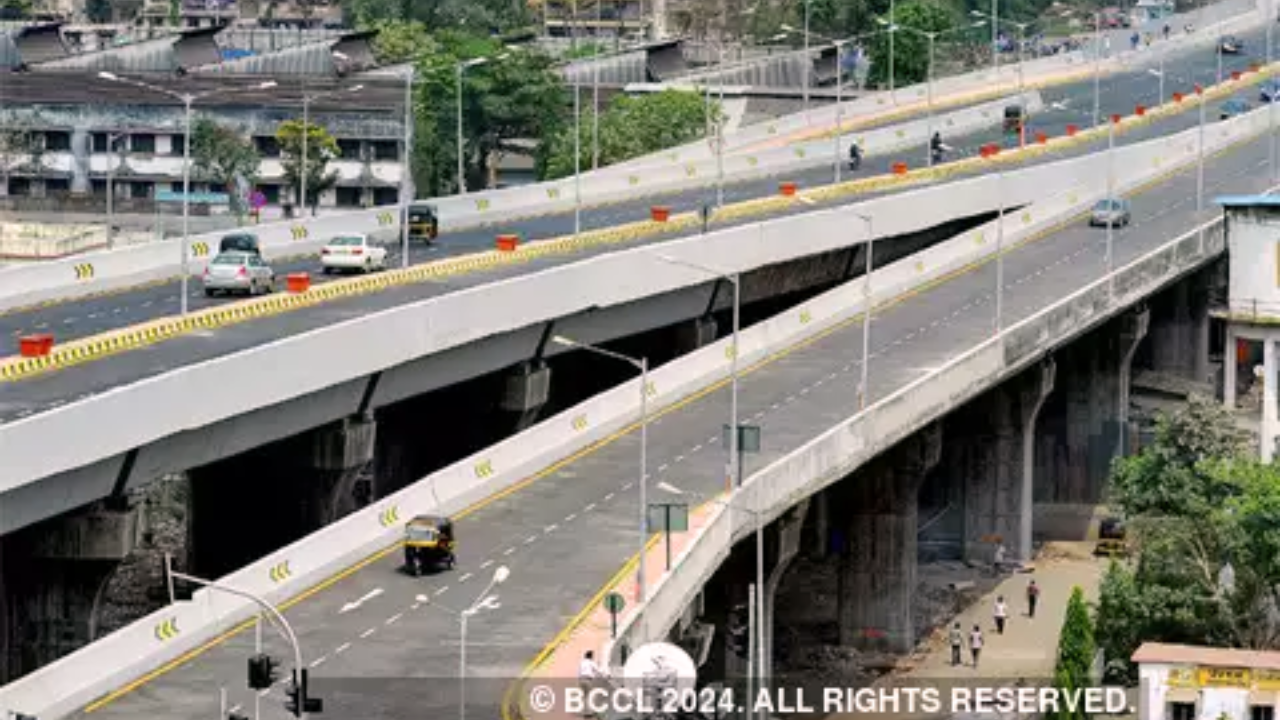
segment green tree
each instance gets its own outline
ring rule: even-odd
[[[108,23],[112,20],[113,14],[112,8],[110,0],[87,0],[85,6],[85,12],[90,22],[103,24]]]
[[[418,21],[378,20],[367,25],[378,32],[373,44],[374,53],[379,63],[386,65],[413,61],[431,53],[436,49],[436,44],[425,25]]]
[[[0,0],[0,18],[26,18],[32,15],[34,8],[32,0]]]
[[[305,125],[296,119],[282,122],[275,134],[280,147],[286,185],[291,189],[298,205],[310,208],[314,212],[321,193],[335,185],[339,177],[337,171],[326,172],[328,164],[339,156],[340,151],[337,142],[324,127],[312,123]],[[304,172],[307,182],[307,198],[301,198],[301,180]],[[305,168],[302,157],[304,127],[307,140]]]
[[[1082,588],[1075,586],[1069,599],[1060,635],[1054,685],[1063,690],[1072,691],[1089,687],[1096,648],[1093,624]],[[1050,715],[1056,720],[1082,720],[1089,717],[1078,707],[1074,712],[1063,709]]]
[[[7,127],[0,127],[0,173],[3,173],[3,180],[7,184],[12,174],[16,171],[40,173],[43,165],[41,147],[38,136],[27,124],[15,124]]]
[[[245,211],[245,198],[240,189],[250,187],[256,182],[261,159],[258,151],[251,138],[206,117],[196,119],[192,129],[192,152],[194,173],[198,179],[212,183],[224,189],[230,196],[232,210],[239,215]]]
[[[708,104],[700,93],[681,90],[666,90],[659,93],[637,96],[618,96],[599,118],[600,165],[616,163],[686,143],[706,135],[709,124],[722,119],[717,103]],[[572,175],[574,171],[574,127],[569,124],[548,146],[541,165],[541,176],[546,180]],[[579,141],[583,167],[590,169],[592,156],[592,111],[586,106],[580,126],[581,134]]]
[[[916,32],[904,29],[894,33],[893,63],[894,87],[902,87],[922,82],[928,77],[929,53],[929,41]],[[894,22],[899,26],[921,32],[932,33],[944,32],[952,28],[955,20],[955,9],[938,3],[925,0],[899,4],[895,6]],[[872,38],[869,51],[870,63],[868,82],[887,87],[889,74],[889,33],[880,33]],[[884,23],[890,22],[885,15]]]

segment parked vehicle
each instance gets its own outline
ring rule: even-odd
[[[1099,526],[1098,540],[1095,546],[1094,554],[1100,556],[1122,556],[1127,555],[1127,533],[1123,521],[1119,518],[1110,516],[1101,519]]]
[[[1121,198],[1109,198],[1098,201],[1091,210],[1090,221],[1090,226],[1128,226],[1131,220],[1131,210],[1128,201]]]
[[[1247,101],[1239,98],[1232,98],[1224,103],[1220,108],[1220,120],[1226,120],[1248,112],[1250,107]]]
[[[1240,54],[1244,52],[1245,46],[1243,39],[1235,36],[1226,36],[1220,41],[1219,48],[1219,52],[1223,54]]]
[[[219,253],[236,252],[248,252],[261,256],[261,251],[260,242],[257,236],[251,233],[232,233],[222,237],[220,241],[218,251]]]
[[[212,296],[219,292],[228,293],[243,293],[251,296],[261,293],[271,293],[274,289],[275,278],[273,269],[257,254],[240,251],[219,253],[208,265],[202,277],[205,296]]]
[[[1022,130],[1025,119],[1024,108],[1020,105],[1016,104],[1007,106],[1004,109],[1003,131],[1007,134],[1017,134]]]
[[[353,270],[367,272],[386,269],[387,248],[371,243],[367,235],[361,234],[354,234],[331,238],[321,250],[321,262],[324,273],[328,274],[337,270]]]
[[[435,207],[429,204],[421,203],[413,203],[408,210],[409,233],[410,239],[421,240],[429,243],[438,237],[438,218]]]

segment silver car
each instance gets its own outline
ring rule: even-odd
[[[242,293],[252,296],[260,292],[269,293],[274,289],[274,272],[261,257],[256,254],[240,251],[219,253],[208,265],[202,277],[205,295],[212,296],[218,292],[233,293]]]
[[[1121,198],[1111,198],[1098,201],[1091,210],[1090,221],[1090,226],[1128,226],[1131,218],[1131,212],[1129,202]]]

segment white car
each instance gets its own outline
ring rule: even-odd
[[[357,270],[367,272],[384,269],[387,252],[386,248],[372,243],[366,235],[355,234],[334,237],[321,249],[321,263],[325,274],[338,270]]]

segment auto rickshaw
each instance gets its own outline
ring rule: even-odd
[[[1022,105],[1010,105],[1005,107],[1004,112],[1003,129],[1006,134],[1014,134],[1019,133],[1022,129],[1024,121],[1024,111]]]
[[[405,564],[409,574],[416,577],[425,569],[443,567],[451,570],[455,563],[454,549],[456,545],[451,521],[447,517],[425,515],[415,517],[406,524],[405,533]]]
[[[427,204],[416,203],[409,206],[408,211],[409,237],[412,239],[430,242],[436,239],[438,235],[438,219],[434,206]]]
[[[1099,525],[1098,541],[1093,552],[1097,556],[1107,556],[1114,557],[1127,555],[1126,530],[1122,520],[1116,516],[1101,518]]]

